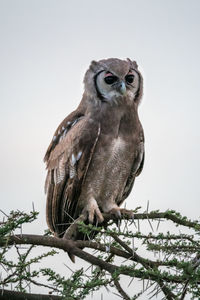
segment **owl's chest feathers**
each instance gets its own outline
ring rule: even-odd
[[[109,112],[105,111],[102,115],[98,116],[98,121],[100,124],[100,133],[93,156],[86,181],[87,181],[89,188],[91,180],[93,184],[91,188],[93,190],[95,197],[101,201],[100,199],[108,199],[112,195],[117,197],[122,191],[129,175],[135,158],[138,152],[140,142],[139,135],[141,130],[139,120],[136,112],[136,115],[124,110],[114,112],[111,109]]]
[[[108,107],[104,106],[95,113],[95,117],[100,126],[100,135],[96,146],[96,150],[97,156],[100,156],[105,161],[115,163],[117,158],[119,160],[125,159],[123,160],[133,160],[134,152],[138,150],[136,149],[140,142],[140,137],[142,129],[138,116],[137,111],[134,106],[131,108],[124,105],[120,105],[116,106],[112,106]]]
[[[138,131],[142,131],[141,125],[139,120],[137,111],[134,107],[130,107],[121,105],[116,106],[104,107],[99,110],[95,116],[96,121],[99,122],[101,130],[101,137],[103,136],[105,140],[105,142],[109,136],[109,143],[112,139],[116,139],[119,137],[129,143],[130,142],[134,140],[134,144],[136,142]]]

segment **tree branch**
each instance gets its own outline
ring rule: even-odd
[[[171,211],[169,210],[165,212],[155,212],[153,211],[149,213],[138,213],[134,214],[134,219],[136,220],[155,219],[165,219],[170,220],[177,224],[191,228],[195,229],[196,230],[200,230],[200,224],[199,224],[195,222],[191,221],[184,217],[182,217],[177,213],[175,211]],[[104,213],[103,215],[105,222],[107,222],[112,219],[112,220],[117,221],[118,219],[116,216],[112,215],[112,216],[108,213]],[[127,220],[131,220],[133,219],[131,215],[125,213],[124,215],[123,213],[123,218]]]
[[[91,264],[98,266],[102,269],[106,270],[111,274],[115,273],[120,274],[126,275],[131,277],[135,277],[139,278],[148,279],[151,277],[151,279],[157,281],[159,278],[167,282],[182,283],[184,282],[184,279],[180,276],[175,275],[171,276],[163,275],[162,277],[161,274],[156,275],[153,271],[146,274],[139,270],[133,269],[126,267],[121,268],[113,264],[108,263],[82,250],[77,247],[78,241],[66,240],[55,237],[44,236],[36,235],[31,235],[26,234],[20,235],[10,236],[7,241],[7,245],[20,244],[31,244],[41,246],[46,246],[61,249],[74,255],[86,261]],[[4,246],[6,241],[0,241],[0,246]]]
[[[39,294],[25,293],[21,292],[13,291],[2,289],[0,289],[0,300],[59,300],[63,299],[62,297],[53,295],[43,294]],[[73,300],[72,298],[71,300]]]
[[[20,280],[26,280],[26,267],[44,256],[35,258],[35,260],[26,261],[31,250],[34,245],[58,248],[68,253],[71,257],[76,256],[91,264],[99,267],[94,277],[91,277],[92,282],[99,279],[98,272],[105,274],[110,273],[112,280],[120,295],[125,299],[129,300],[130,298],[122,288],[118,280],[119,275],[123,275],[134,278],[157,282],[157,289],[156,294],[162,291],[168,300],[176,299],[175,291],[180,295],[180,284],[183,287],[181,299],[184,299],[189,285],[198,296],[198,287],[200,283],[198,274],[193,272],[199,266],[200,262],[199,254],[191,263],[192,269],[190,266],[189,256],[186,261],[181,260],[181,256],[177,258],[173,252],[178,248],[182,250],[183,254],[191,250],[198,253],[199,246],[199,242],[194,235],[174,235],[169,233],[165,234],[143,235],[139,232],[133,234],[128,229],[126,221],[125,226],[126,231],[117,232],[109,226],[114,223],[109,220],[118,221],[120,220],[113,215],[103,213],[104,221],[99,228],[92,225],[86,225],[79,221],[83,221],[81,216],[73,222],[66,232],[63,239],[46,235],[46,236],[22,234],[9,236],[19,225],[28,222],[33,217],[26,214],[13,212],[6,222],[2,223],[1,232],[0,247],[3,247],[2,258],[3,265],[16,268],[21,276],[16,275],[13,279],[14,272],[3,280],[9,283],[16,281],[23,292],[23,287]],[[200,225],[197,220],[193,222],[173,211],[168,211],[163,213],[155,212],[137,214],[133,215],[135,220],[145,220],[158,219],[164,219],[173,221],[176,224],[185,226],[200,231]],[[138,255],[134,246],[130,247],[129,244],[134,237],[145,244],[148,250],[155,250],[163,253],[167,250],[169,254],[167,259],[163,261],[146,259]],[[60,297],[49,295],[42,295],[28,294],[5,290],[1,290],[0,299],[61,299]],[[18,255],[20,263],[16,265],[8,261],[4,255],[8,245],[15,245]],[[89,240],[73,240],[73,236],[78,230],[87,235],[99,233],[95,241]],[[120,257],[137,263],[128,265],[123,263],[119,266],[109,260],[116,256]],[[132,212],[124,210],[122,215],[124,220],[133,220],[133,216]],[[20,244],[32,245],[24,255],[18,250]],[[98,256],[93,255],[83,250],[85,248],[94,249],[101,252]],[[109,242],[104,244],[99,242],[102,234],[108,237]],[[49,277],[53,271],[50,269],[45,269]],[[27,280],[37,284],[28,274]],[[193,288],[193,276],[195,276],[195,285]],[[109,254],[107,258],[101,253]],[[168,268],[158,268],[165,265]],[[172,240],[177,240],[173,244]],[[20,262],[23,267],[21,270]],[[175,270],[171,269],[174,265]],[[174,283],[176,283],[177,289],[175,287]],[[87,288],[91,288],[88,284]],[[173,256],[169,258],[172,253]]]

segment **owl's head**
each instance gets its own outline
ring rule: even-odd
[[[115,102],[115,104],[118,99],[122,99],[124,97],[128,97],[132,101],[133,101],[137,104],[139,103],[142,96],[143,84],[143,80],[141,74],[138,70],[138,67],[136,62],[129,59],[125,60],[121,60],[116,58],[111,58],[98,61],[92,61],[91,64],[84,77],[85,91],[90,98],[98,99],[104,102]]]

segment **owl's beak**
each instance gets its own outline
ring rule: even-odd
[[[117,87],[116,87],[119,92],[123,95],[126,93],[126,86],[124,82],[125,81],[120,81],[117,85]]]

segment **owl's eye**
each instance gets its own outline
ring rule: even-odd
[[[125,78],[126,82],[129,84],[133,83],[134,79],[134,75],[130,74],[132,75],[126,75]]]
[[[104,78],[104,80],[106,83],[106,84],[110,85],[116,82],[118,78],[115,76],[108,76]]]

